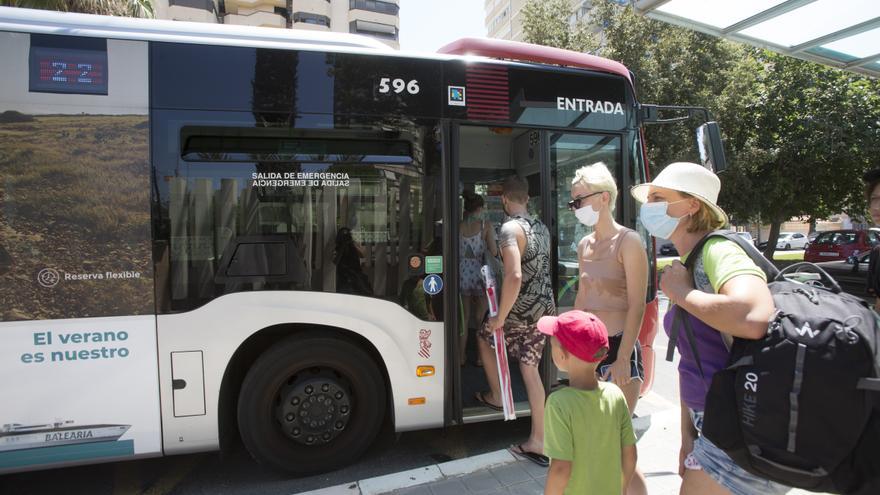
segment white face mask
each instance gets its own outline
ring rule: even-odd
[[[668,205],[680,202],[685,200],[680,200],[672,203],[664,202],[645,203],[641,205],[640,212],[640,221],[645,228],[652,236],[660,238],[667,239],[675,230],[683,217],[671,217],[667,212]]]
[[[586,205],[574,211],[576,217],[582,224],[586,226],[591,227],[595,226],[598,222],[599,218],[599,212],[594,209],[591,205]]]

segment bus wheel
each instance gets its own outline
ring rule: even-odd
[[[313,336],[285,340],[260,356],[248,372],[240,390],[238,405],[238,423],[244,445],[257,461],[273,468],[299,474],[333,470],[357,459],[370,445],[381,428],[386,406],[386,391],[381,373],[367,352],[347,340]]]

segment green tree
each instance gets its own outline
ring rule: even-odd
[[[769,240],[776,239],[782,223],[793,217],[817,219],[841,212],[864,217],[865,205],[861,184],[861,174],[869,167],[878,165],[876,159],[880,138],[880,83],[846,72],[762,50],[746,49],[748,56],[742,58],[733,72],[736,76],[739,99],[734,102],[732,97],[727,101],[730,126],[727,145],[732,157],[732,166],[723,177],[722,203],[727,210],[737,216],[757,218],[771,225]],[[770,242],[764,254],[770,257],[775,249],[775,243]]]
[[[586,23],[580,22],[573,24],[571,20],[573,14],[571,0],[529,0],[520,12],[523,17],[523,32],[525,40],[530,43],[582,52],[587,51],[594,47],[595,43],[592,36],[589,32],[590,27]]]
[[[755,220],[771,224],[771,239],[776,239],[781,223],[793,217],[824,218],[841,211],[861,216],[866,211],[859,178],[866,169],[880,165],[880,81],[718,39],[639,16],[632,9],[608,0],[594,2],[586,28],[583,22],[572,25],[564,2],[531,0],[523,18],[526,41],[591,52],[624,63],[636,76],[636,88],[640,102],[707,107],[721,125],[730,169],[722,174],[721,204],[737,224]],[[658,125],[646,127],[649,160],[655,167],[679,160],[696,161],[692,120],[687,125]],[[776,244],[768,243],[767,254],[771,256]],[[572,32],[567,36],[559,31],[566,29]]]
[[[154,10],[152,0],[0,0],[0,5],[7,6],[81,13],[148,18],[154,17]]]

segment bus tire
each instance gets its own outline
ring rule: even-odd
[[[328,337],[310,336],[284,340],[261,355],[247,373],[240,390],[237,410],[238,424],[243,443],[254,459],[272,468],[300,475],[337,469],[359,458],[372,443],[381,428],[386,409],[386,391],[383,377],[375,362],[365,350],[346,340]]]

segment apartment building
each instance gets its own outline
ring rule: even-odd
[[[374,37],[395,48],[399,48],[399,0],[153,0],[157,18],[162,19],[282,28],[319,30],[360,34]]]
[[[522,16],[521,12],[528,0],[484,0],[485,21],[488,37],[517,41],[525,41],[522,27]],[[588,14],[592,4],[592,0],[570,0],[572,13],[570,20],[573,23],[578,21]]]

